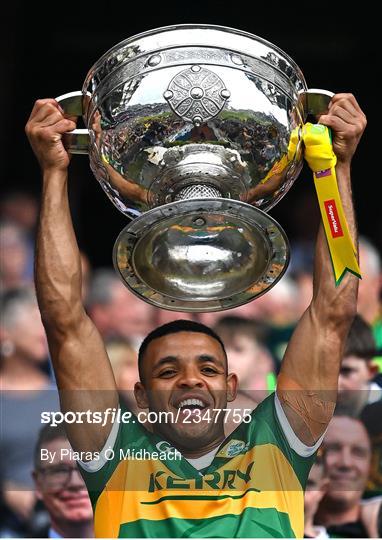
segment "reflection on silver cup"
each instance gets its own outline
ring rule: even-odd
[[[288,191],[302,168],[302,146],[298,143],[291,154],[289,144],[292,133],[297,134],[309,113],[319,114],[325,111],[332,94],[321,90],[308,90],[302,73],[292,59],[277,47],[258,37],[235,29],[205,25],[179,25],[152,30],[123,41],[104,54],[89,71],[81,91],[56,98],[68,113],[82,116],[88,129],[75,131],[65,136],[65,145],[72,153],[88,153],[93,173],[112,202],[131,221],[119,235],[114,248],[114,265],[125,284],[142,299],[159,307],[180,311],[218,311],[246,303],[270,289],[285,272],[289,258],[288,241],[281,227],[267,213]]]

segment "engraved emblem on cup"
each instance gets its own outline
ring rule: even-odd
[[[127,287],[144,300],[163,308],[181,311],[216,311],[244,304],[269,290],[283,276],[289,261],[288,242],[284,231],[267,212],[287,193],[302,168],[302,150],[299,144],[293,156],[288,150],[291,133],[297,133],[309,114],[324,113],[332,95],[325,91],[308,89],[301,71],[291,58],[277,47],[259,37],[234,29],[205,25],[180,25],[156,29],[125,40],[103,55],[89,71],[81,91],[56,98],[68,114],[82,116],[87,129],[65,134],[64,143],[72,153],[88,153],[92,171],[113,204],[130,220],[116,241],[113,256],[116,270]]]
[[[174,77],[164,95],[174,113],[179,116],[185,121],[193,122],[196,127],[216,116],[223,108],[230,95],[222,80],[213,72],[198,65],[195,65],[190,68],[181,72]]]

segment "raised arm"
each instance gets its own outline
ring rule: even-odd
[[[336,288],[331,261],[322,223],[321,222],[316,245],[313,284],[313,298],[309,307],[300,320],[287,348],[282,364],[277,386],[277,394],[283,409],[295,433],[302,442],[309,446],[313,446],[324,432],[332,416],[336,401],[339,370],[346,337],[356,311],[358,284],[358,278],[348,272]],[[319,117],[321,123],[333,129],[333,148],[337,158],[336,174],[341,198],[353,243],[357,246],[356,224],[352,199],[350,169],[351,161],[366,124],[366,118],[352,94],[336,94],[331,102],[328,114]]]
[[[65,118],[58,104],[52,99],[44,99],[36,102],[26,126],[26,132],[34,152],[41,166],[43,179],[41,211],[36,249],[35,270],[35,285],[42,319],[46,332],[60,396],[62,412],[104,411],[118,406],[118,398],[112,369],[100,335],[83,308],[81,293],[81,272],[80,255],[72,223],[67,192],[69,156],[62,143],[62,134],[75,128],[74,121]],[[110,430],[110,425],[86,423],[67,424],[68,438],[76,451],[99,451],[104,445]]]

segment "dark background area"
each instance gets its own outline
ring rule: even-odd
[[[24,133],[24,126],[36,99],[57,96],[81,88],[88,71],[96,60],[116,43],[145,30],[178,23],[202,23],[223,25],[245,30],[271,41],[290,55],[302,69],[309,87],[327,89],[336,92],[353,92],[368,117],[368,126],[353,162],[353,184],[360,232],[368,237],[382,250],[381,184],[380,91],[377,82],[381,68],[377,44],[382,30],[378,27],[379,16],[369,8],[373,3],[343,4],[322,3],[317,5],[267,2],[225,3],[214,1],[143,3],[100,2],[96,4],[55,3],[27,3],[16,0],[7,6],[8,15],[3,17],[2,46],[2,79],[1,90],[3,127],[0,131],[2,155],[1,164],[2,192],[12,188],[28,189],[38,196],[40,191],[39,169]],[[71,197],[74,219],[80,245],[95,266],[111,264],[111,253],[114,240],[126,223],[126,219],[107,199],[91,172],[87,156],[74,156],[71,166]],[[290,191],[270,214],[281,223],[290,239],[313,239],[317,227],[318,217],[310,171],[306,166]]]

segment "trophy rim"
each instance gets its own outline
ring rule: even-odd
[[[248,303],[268,292],[284,275],[289,265],[290,259],[290,245],[287,235],[279,223],[267,213],[244,202],[221,198],[201,199],[184,200],[167,204],[150,210],[134,220],[121,231],[115,242],[113,250],[113,262],[115,270],[124,285],[137,297],[153,306],[171,311],[184,312],[217,312],[235,308]],[[153,223],[167,222],[178,214],[184,216],[187,207],[194,212],[199,212],[201,205],[205,205],[205,213],[213,211],[219,212],[223,209],[229,213],[229,209],[235,209],[234,216],[247,225],[253,226],[264,240],[271,252],[266,269],[257,280],[235,292],[223,296],[219,295],[215,298],[195,299],[180,299],[173,295],[164,293],[152,287],[136,273],[134,258],[134,250],[150,229]],[[272,238],[263,228],[264,223],[273,228]],[[274,262],[275,253],[279,256],[279,268],[270,264]],[[254,291],[254,286],[263,282],[263,288],[259,291]],[[118,253],[120,249],[126,250],[127,255]],[[125,268],[120,263],[121,259],[125,261]]]
[[[215,30],[237,35],[241,37],[246,38],[256,43],[261,43],[277,53],[290,63],[303,86],[307,89],[307,84],[301,68],[291,56],[281,48],[270,41],[255,34],[239,29],[227,26],[201,23],[185,23],[181,24],[168,25],[144,31],[127,38],[119,42],[114,45],[99,57],[93,64],[86,75],[82,91],[84,93],[88,91],[89,84],[96,74],[102,67],[105,62],[112,54],[125,46],[145,38],[159,34],[180,30]],[[229,51],[253,56],[252,51],[244,50],[244,48],[226,47],[218,45],[218,48],[229,50]],[[145,56],[163,48],[158,45],[142,52],[129,59],[128,62],[142,56]],[[179,43],[178,46],[187,46],[187,43]],[[198,46],[204,45],[201,41]],[[115,71],[112,69],[109,74]]]

